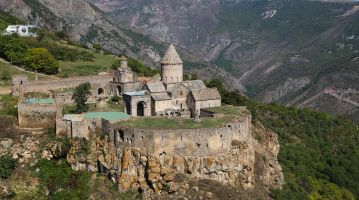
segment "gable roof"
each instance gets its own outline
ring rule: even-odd
[[[173,44],[171,43],[165,55],[162,59],[161,64],[183,64],[183,62],[175,49]]]
[[[151,93],[165,93],[166,91],[166,90],[162,82],[147,82],[145,85]]]
[[[152,95],[151,95],[154,100],[156,101],[171,100],[171,99],[168,94],[154,94]]]
[[[187,88],[191,90],[196,89],[205,89],[207,88],[203,82],[202,80],[191,80],[193,81],[189,81],[183,82]]]
[[[167,92],[169,93],[173,93],[176,89],[182,85],[185,87],[186,87],[184,84],[180,83],[176,83],[175,85],[170,88]]]
[[[197,89],[191,90],[193,96],[196,101],[212,100],[221,99],[221,97],[217,88],[207,88],[205,89]]]

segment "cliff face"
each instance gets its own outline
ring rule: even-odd
[[[266,130],[262,126],[252,127],[245,142],[232,141],[231,150],[221,155],[201,157],[177,156],[167,156],[166,154],[154,155],[143,150],[127,146],[120,148],[114,146],[112,141],[107,137],[103,140],[99,138],[90,141],[89,147],[84,148],[82,140],[76,141],[72,141],[72,146],[67,156],[67,162],[71,165],[74,170],[80,170],[92,172],[99,172],[109,177],[114,184],[118,184],[118,188],[120,192],[135,191],[141,191],[144,199],[152,199],[156,196],[161,196],[173,193],[186,194],[189,189],[189,182],[194,180],[209,179],[219,182],[224,185],[242,188],[243,191],[249,192],[256,188],[264,193],[270,188],[281,187],[284,182],[284,178],[279,164],[277,160],[277,155],[280,147],[278,143],[276,134]],[[56,152],[61,152],[62,143],[51,143],[42,151],[42,157],[52,158]],[[260,135],[263,139],[261,143],[254,139],[254,135]],[[184,175],[188,180],[185,181],[177,177]],[[88,152],[84,152],[83,149],[88,149]],[[191,184],[191,187],[197,186]]]

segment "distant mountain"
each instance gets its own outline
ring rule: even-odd
[[[85,44],[92,43],[100,44],[105,49],[118,54],[123,53],[140,60],[146,65],[158,68],[161,59],[169,45],[148,34],[146,30],[119,23],[110,18],[107,14],[103,12],[94,5],[83,0],[77,0],[75,1],[69,0],[0,0],[0,8],[23,20],[39,21],[39,26],[49,30],[64,30],[69,33],[72,40]],[[186,66],[197,66],[200,68],[210,68],[212,73],[207,72],[205,76],[210,80],[220,74],[225,77],[227,73],[210,63],[205,61],[203,56],[192,50],[177,48]],[[226,85],[234,81],[229,78]],[[188,73],[196,72],[187,70]]]
[[[276,101],[287,106],[305,106],[322,111],[326,111],[333,115],[344,114],[354,119],[359,110],[355,104],[340,100],[332,95],[323,97],[324,89],[331,86],[344,89],[354,88],[359,89],[357,83],[357,64],[359,31],[359,3],[351,1],[312,1],[298,0],[294,1],[282,0],[235,0],[178,1],[166,0],[150,0],[146,1],[134,0],[88,0],[108,14],[116,20],[132,26],[146,29],[149,33],[163,41],[169,42],[172,37],[175,44],[198,51],[209,61],[223,69],[239,80],[234,86],[228,85],[229,89],[241,88],[247,95],[261,102],[267,102]],[[196,70],[206,71],[208,68]],[[347,78],[347,74],[351,74],[351,78]],[[347,110],[343,112],[338,110]]]

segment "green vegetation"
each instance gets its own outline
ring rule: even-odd
[[[198,78],[196,74],[194,72],[191,76],[191,80],[197,80]]]
[[[191,80],[188,74],[183,74],[183,81],[187,81]]]
[[[229,115],[243,116],[243,110],[238,108],[239,107],[212,107],[210,108],[205,108],[205,110],[211,111],[217,113],[221,113]]]
[[[149,66],[145,67],[142,63],[142,62],[133,58],[129,57],[126,54],[125,56],[128,61],[128,67],[130,67],[132,71],[136,73],[139,76],[152,77],[157,74],[160,74],[162,70],[158,69],[153,69]],[[120,65],[118,60],[116,61],[114,61],[111,68],[115,70],[115,69],[119,68]],[[122,57],[122,55],[119,55],[119,57]]]
[[[24,61],[27,67],[28,67],[32,70],[36,70],[40,72],[44,72],[49,74],[53,74],[57,73],[59,68],[59,64],[55,59],[46,49],[42,48],[36,48],[34,49],[30,49],[27,53],[25,58]]]
[[[60,38],[64,40],[68,40],[69,38],[68,34],[64,31],[57,31],[59,32],[55,32],[55,35]]]
[[[2,96],[0,101],[2,102],[2,109],[0,111],[1,114],[6,116],[10,116],[17,117],[18,115],[18,110],[17,105],[18,101],[18,97],[14,97],[11,95],[5,95],[3,96]]]
[[[10,61],[12,58],[13,63],[22,63],[26,53],[29,47],[28,46],[25,41],[16,34],[11,34],[13,35],[6,35],[4,36],[0,35],[0,57],[3,57]]]
[[[359,147],[358,149],[359,135],[358,124],[355,123],[342,116],[332,117],[324,112],[312,111],[307,108],[301,109],[294,107],[287,108],[274,102],[267,104],[262,104],[237,94],[242,101],[238,104],[233,104],[239,106],[246,105],[248,110],[250,110],[252,115],[252,122],[255,127],[259,121],[265,128],[271,130],[277,134],[281,146],[278,159],[282,167],[286,183],[283,187],[283,190],[277,190],[271,189],[271,195],[276,199],[354,199],[359,197],[359,175]],[[223,99],[228,99],[229,91],[220,91]],[[259,142],[262,139],[256,138]]]
[[[88,193],[89,187],[88,183],[91,178],[91,174],[81,171],[74,171],[69,164],[68,165],[65,159],[60,162],[54,160],[50,160],[42,159],[33,167],[34,169],[39,168],[41,169],[39,173],[34,173],[35,177],[39,178],[40,184],[40,191],[45,191],[45,187],[49,192],[49,196],[53,199],[75,199],[73,198],[82,199],[88,199]],[[63,190],[59,191],[60,187]]]
[[[18,158],[13,158],[9,150],[5,155],[0,156],[0,179],[7,179],[11,174],[18,164]]]
[[[102,49],[100,45],[98,44],[94,44],[93,47],[96,51],[97,53],[101,52]]]
[[[89,95],[91,95],[90,88],[91,90],[91,84],[88,82],[78,85],[74,90],[74,94],[73,92],[72,100],[75,100],[76,106],[76,108],[75,113],[80,114],[83,112],[87,112],[89,108],[89,105],[87,104],[86,103],[87,100]]]
[[[115,97],[112,97],[110,101],[113,102],[118,102],[122,100],[122,97],[117,96],[113,96]]]
[[[6,26],[18,24],[23,24],[25,23],[21,20],[6,12],[0,9],[0,29],[1,31],[6,29],[8,27]]]
[[[28,76],[28,80],[35,80],[35,74],[18,70],[19,69],[13,68],[11,70],[11,66],[8,64],[1,62],[0,63],[0,74],[4,75],[3,74],[3,73],[7,74],[18,75],[23,74]],[[38,74],[38,79],[41,80],[47,79],[51,79],[53,77],[45,76]],[[8,83],[7,87],[8,86],[10,86],[10,80],[8,79],[3,79],[1,80],[5,82],[3,83]],[[3,78],[2,76],[1,78]]]
[[[261,40],[288,41],[299,41],[311,39],[336,25],[341,22],[336,17],[352,7],[354,5],[346,4],[337,5],[319,2],[303,1],[281,1],[281,3],[270,7],[271,10],[275,10],[278,12],[272,17],[264,18],[263,13],[268,10],[269,5],[273,3],[269,1],[262,0],[258,1],[252,1],[245,4],[235,4],[229,7],[223,7],[224,10],[218,14],[219,25],[214,34],[220,34],[226,31],[251,30],[255,30],[259,33],[259,37]],[[330,9],[343,9],[338,12],[331,12]]]
[[[122,126],[128,127],[132,127],[140,129],[152,130],[156,130],[179,129],[194,129],[201,128],[220,127],[224,127],[226,123],[230,122],[233,118],[234,117],[229,116],[225,116],[221,118],[206,119],[202,119],[202,123],[196,123],[191,120],[193,119],[177,119],[155,118],[140,118],[128,121],[124,123],[121,123]]]

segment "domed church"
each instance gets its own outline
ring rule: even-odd
[[[183,62],[177,52],[173,44],[171,43],[166,53],[161,62],[161,81],[148,82],[143,86],[141,91],[133,92],[128,92],[123,94],[124,108],[124,112],[133,116],[180,116],[186,118],[194,118],[196,113],[200,113],[200,108],[217,107],[221,106],[221,97],[217,89],[218,88],[207,88],[202,80],[183,81]]]

